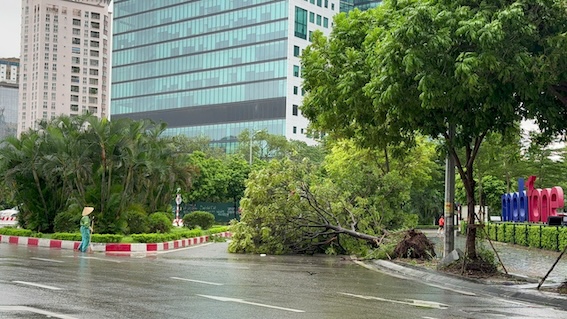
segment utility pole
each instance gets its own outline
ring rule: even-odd
[[[454,237],[454,208],[455,186],[455,161],[451,153],[447,150],[445,178],[445,194],[444,217],[445,222],[444,227],[444,247],[443,258],[447,257],[454,249],[455,238]],[[455,124],[449,124],[449,140],[448,147],[453,145],[453,140],[455,132]]]

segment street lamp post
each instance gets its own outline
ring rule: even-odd
[[[175,221],[177,226],[179,226],[179,217],[180,205],[182,202],[182,198],[180,192],[181,189],[179,188],[177,188],[176,201],[176,217]]]

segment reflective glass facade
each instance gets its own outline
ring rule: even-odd
[[[167,134],[204,135],[210,137],[213,142],[230,151],[234,146],[235,137],[245,130],[266,130],[273,134],[288,136],[294,126],[306,127],[306,122],[301,122],[297,113],[291,120],[291,104],[300,104],[288,99],[294,87],[299,87],[301,79],[293,71],[300,66],[299,56],[294,53],[294,47],[302,49],[308,45],[308,34],[317,28],[322,28],[323,21],[330,21],[333,14],[328,1],[310,2],[302,0],[157,0],[151,1],[129,0],[115,0],[114,4],[112,89],[111,94],[111,118],[126,117],[136,119],[147,118],[168,123]],[[319,23],[310,26],[307,19],[309,12],[316,12]]]
[[[17,131],[18,107],[18,95],[19,93],[17,84],[1,83],[0,81],[0,140],[8,136],[16,136]]]
[[[382,1],[383,0],[376,0],[372,1],[366,0],[341,0],[340,3],[340,11],[343,12],[347,12],[352,10],[356,8],[360,10],[367,10],[378,6]]]

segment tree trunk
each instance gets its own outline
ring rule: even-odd
[[[465,187],[467,195],[467,206],[468,210],[467,219],[467,225],[466,248],[466,256],[472,260],[477,259],[476,246],[476,236],[475,213],[475,201],[474,197],[475,189],[475,182],[473,176],[473,170],[472,165],[467,165],[466,176],[466,183]]]

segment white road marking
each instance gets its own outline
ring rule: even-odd
[[[89,259],[105,261],[117,263],[121,263],[121,261],[120,261],[109,259],[95,257],[85,256],[80,256],[79,258],[85,259]]]
[[[63,314],[59,314],[27,306],[0,306],[0,312],[3,311],[24,311],[31,312],[44,315],[48,317],[51,317],[63,319],[77,319],[76,317],[68,316]]]
[[[252,305],[257,306],[269,308],[276,309],[293,312],[302,313],[306,311],[296,309],[280,307],[252,302],[251,302],[240,299],[223,297],[216,296],[204,295],[197,294],[197,296],[225,302],[233,302]]]
[[[41,258],[35,257],[31,257],[30,259],[41,261],[52,262],[59,263],[63,263],[63,261],[56,260],[50,259]]]
[[[176,277],[170,277],[171,279],[175,279],[177,280],[193,282],[198,283],[206,284],[211,285],[221,286],[224,284],[218,283],[210,282],[198,280],[184,278]]]
[[[401,304],[410,305],[420,307],[438,309],[448,309],[449,306],[441,303],[427,301],[419,300],[411,300],[403,301],[387,299],[373,296],[368,296],[345,293],[340,292],[340,294],[368,300],[374,300],[387,302]]]
[[[17,283],[27,285],[43,288],[53,290],[60,290],[63,288],[61,288],[50,286],[34,283],[22,281],[12,281],[13,283]]]

